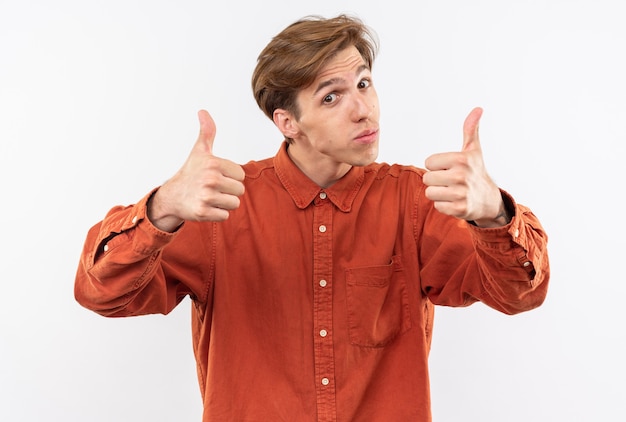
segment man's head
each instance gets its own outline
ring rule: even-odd
[[[310,85],[327,62],[339,52],[354,45],[371,71],[378,46],[375,36],[359,19],[345,15],[329,19],[313,16],[306,17],[292,24],[276,35],[260,54],[252,79],[253,92],[258,105],[271,120],[276,109],[289,110],[298,120],[300,113],[296,99],[298,91]]]

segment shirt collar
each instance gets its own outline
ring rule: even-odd
[[[274,165],[278,177],[284,187],[289,193],[297,207],[303,209],[310,205],[319,194],[323,191],[335,206],[345,213],[350,211],[354,200],[365,179],[365,168],[353,166],[341,179],[328,188],[324,189],[317,185],[302,172],[293,162],[287,152],[288,144],[285,140],[274,158]]]

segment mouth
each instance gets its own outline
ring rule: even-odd
[[[379,129],[369,129],[360,133],[354,138],[355,142],[365,144],[369,144],[374,143],[378,138]]]

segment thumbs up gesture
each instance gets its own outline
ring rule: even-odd
[[[174,231],[184,220],[197,221],[222,221],[227,219],[230,211],[239,207],[240,201],[238,197],[244,193],[244,187],[243,182],[245,175],[243,168],[234,162],[214,156],[213,151],[213,144],[216,132],[215,124],[209,113],[201,109],[198,113],[200,128],[199,136],[186,161],[177,173],[159,188],[148,205],[148,217],[157,228],[166,231]]]
[[[494,227],[507,224],[509,220],[499,188],[489,176],[484,165],[478,130],[483,110],[475,107],[468,115],[463,126],[463,145],[460,152],[451,152],[435,154],[426,159],[425,165],[428,172],[424,174],[423,180],[427,187],[425,192],[427,197],[434,202],[435,208],[442,213],[466,220],[474,221],[478,226],[487,227]]]

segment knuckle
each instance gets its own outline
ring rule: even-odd
[[[203,184],[207,187],[211,189],[213,189],[219,185],[222,176],[215,172],[209,172],[207,173],[206,173],[203,180]]]

